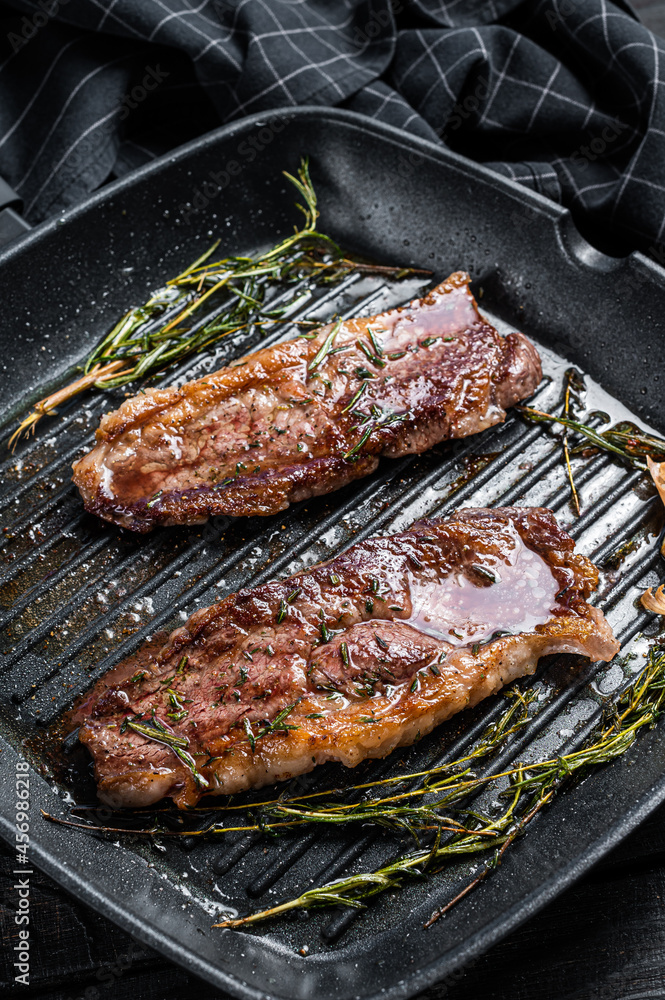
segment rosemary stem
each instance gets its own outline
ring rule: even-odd
[[[480,874],[470,882],[467,886],[445,905],[433,913],[423,926],[423,929],[428,929],[482,882],[499,863],[505,852],[510,845],[540,810],[550,799],[554,793],[552,789],[544,798],[540,799],[536,806],[519,822],[518,826],[506,839],[499,849],[495,863],[484,867]]]
[[[222,241],[218,239],[196,260],[190,265],[179,275],[175,278],[169,280],[166,284],[176,284],[196,270],[207,260]]]
[[[577,432],[589,440],[597,447],[615,454],[630,462],[636,467],[646,471],[646,465],[641,462],[627,451],[611,443],[608,438],[594,429],[577,421],[561,416],[556,416],[528,406],[517,406],[516,409],[535,422],[554,422]]]
[[[425,926],[430,926],[479,884],[500,861],[504,853],[525,828],[573,775],[620,756],[631,746],[642,727],[653,725],[660,713],[665,696],[665,650],[655,645],[650,649],[645,667],[616,699],[608,703],[616,708],[615,718],[609,726],[601,724],[580,749],[553,759],[526,765],[518,765],[507,773],[511,780],[510,786],[498,795],[511,797],[509,805],[498,819],[490,821],[478,813],[468,813],[476,818],[481,826],[464,834],[454,834],[450,840],[441,845],[439,831],[433,847],[404,856],[372,872],[365,872],[309,890],[290,902],[292,908],[336,905],[359,906],[363,898],[368,898],[390,887],[399,887],[403,879],[413,872],[423,874],[436,862],[444,862],[461,854],[474,853],[496,845],[498,849],[494,858],[477,877],[448,903],[435,912]],[[238,927],[271,916],[273,911],[268,910],[226,923],[220,926]],[[531,796],[522,816],[516,817],[524,795]],[[480,836],[483,831],[492,835],[486,838]]]
[[[44,416],[52,414],[56,411],[57,407],[78,394],[95,385],[102,379],[113,373],[118,374],[122,371],[125,375],[132,371],[131,360],[127,368],[128,361],[122,360],[117,360],[104,365],[98,364],[89,372],[67,386],[55,392],[36,403],[33,408],[33,412],[25,418],[11,436],[8,443],[9,448],[13,451],[22,434],[30,431],[34,432],[36,423]]]
[[[252,256],[232,256],[211,262],[218,240],[178,275],[152,294],[144,304],[127,311],[90,353],[83,367],[84,376],[37,404],[11,437],[9,444],[13,449],[22,434],[31,432],[41,418],[54,412],[56,406],[86,389],[113,389],[142,377],[156,374],[189,355],[209,348],[223,337],[245,330],[260,329],[263,323],[276,321],[270,310],[270,290],[308,281],[311,285],[324,286],[354,273],[389,275],[396,278],[429,272],[354,261],[330,237],[316,229],[318,214],[316,194],[310,178],[307,159],[302,159],[296,176],[285,174],[303,200],[295,205],[305,215],[304,225],[269,249]]]
[[[163,328],[163,333],[167,333],[179,325],[182,320],[186,318],[215,292],[219,290],[231,278],[230,272],[227,276],[219,281],[188,306]]]
[[[275,916],[279,915],[302,906],[302,897],[297,898],[278,905],[260,913],[252,914],[242,918],[230,919],[216,924],[210,925],[214,928],[233,928],[252,923]]]

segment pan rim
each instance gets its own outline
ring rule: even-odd
[[[532,206],[558,226],[573,227],[570,211],[513,181],[442,146],[347,110],[305,106],[298,108],[279,109],[225,125],[155,160],[93,194],[55,219],[44,222],[0,252],[0,267],[15,256],[29,251],[32,245],[57,229],[133,186],[160,173],[167,164],[181,162],[235,135],[241,136],[259,124],[288,114],[293,119],[339,122],[367,132],[371,131],[401,148],[417,148],[432,159],[453,167]],[[611,825],[593,846],[541,884],[536,891],[523,897],[508,910],[499,914],[466,942],[463,948],[455,948],[454,960],[445,952],[402,983],[376,993],[363,995],[363,1000],[402,1000],[432,985],[490,947],[569,886],[610,850],[665,800],[665,778],[665,774],[637,801],[630,813]],[[71,870],[37,839],[31,840],[31,859],[39,868],[88,905],[173,961],[242,1000],[256,1000],[267,997],[265,992],[211,964],[171,938],[154,924],[146,925],[137,914],[121,907],[110,894],[99,891],[92,883]],[[665,285],[665,270],[640,252],[633,252],[626,258],[612,258],[597,251],[584,241],[593,252],[593,261],[607,268],[614,266],[611,262],[633,260],[650,271],[659,284]],[[0,754],[0,770],[6,777],[12,773],[7,767],[16,751],[0,736],[0,748],[10,751]],[[0,815],[0,835],[11,844],[14,834],[7,815]],[[286,994],[273,992],[274,1000],[291,1000]],[[40,776],[31,769],[33,781]]]

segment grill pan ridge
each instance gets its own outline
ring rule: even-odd
[[[0,622],[4,628],[0,661],[0,834],[13,844],[14,763],[26,754],[31,762],[31,859],[79,897],[164,954],[238,998],[409,998],[487,948],[573,881],[665,798],[665,752],[660,725],[640,738],[629,754],[560,797],[513,847],[489,881],[425,933],[423,920],[467,883],[482,862],[462,862],[445,874],[378,899],[368,910],[313,913],[239,933],[209,929],[220,911],[268,906],[345,872],[374,867],[408,846],[388,834],[321,832],[271,841],[242,833],[214,843],[111,843],[41,822],[38,809],[65,813],[66,790],[48,774],[38,736],[94,679],[149,637],[228,593],[300,570],[372,534],[402,530],[422,515],[440,516],[462,505],[548,505],[603,572],[598,598],[633,661],[575,669],[558,660],[540,665],[533,721],[502,750],[501,760],[529,760],[579,744],[597,719],[603,699],[640,666],[645,636],[657,634],[658,622],[635,603],[643,587],[660,582],[660,505],[640,474],[599,455],[574,464],[583,516],[573,517],[558,440],[514,415],[481,435],[435,448],[425,455],[382,463],[376,474],[329,496],[308,501],[270,519],[214,519],[203,527],[162,529],[139,539],[87,516],[71,483],[71,462],[89,445],[100,416],[123,397],[111,394],[75,401],[0,463],[0,505],[6,541],[0,569]],[[0,254],[0,341],[6,361],[6,397],[0,403],[0,419],[8,436],[16,416],[63,379],[120,312],[195,257],[219,234],[229,253],[266,244],[293,225],[292,198],[280,173],[308,154],[325,227],[341,244],[379,260],[430,268],[436,280],[459,268],[470,270],[481,309],[500,329],[519,328],[542,348],[547,378],[534,398],[544,410],[559,406],[564,368],[572,363],[589,376],[588,406],[665,430],[657,383],[665,358],[665,271],[638,254],[617,261],[595,251],[577,233],[567,211],[448,151],[348,112],[307,108],[253,118],[219,130],[104,190],[56,222],[46,224]],[[329,765],[298,781],[314,790],[422,768],[458,755],[502,708],[493,698],[383,761],[365,763],[349,775]],[[307,316],[366,315],[410,298],[421,284],[351,277],[303,307]],[[222,341],[214,354],[185,361],[163,384],[194,378],[244,353],[256,342],[239,337]],[[188,208],[213,172],[258,146],[264,148],[201,210]],[[294,334],[276,326],[260,344]],[[626,539],[635,543],[621,562],[615,553]],[[491,794],[478,803],[491,809]]]

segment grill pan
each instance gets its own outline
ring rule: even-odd
[[[176,627],[191,612],[237,589],[296,571],[376,532],[401,530],[419,517],[464,505],[547,504],[603,570],[600,598],[616,633],[638,657],[600,668],[551,659],[538,670],[537,719],[503,751],[506,759],[525,760],[577,744],[597,719],[603,699],[640,666],[645,641],[660,625],[635,602],[643,587],[660,582],[659,504],[642,477],[601,455],[575,463],[583,517],[573,518],[557,439],[511,413],[504,425],[417,457],[384,462],[373,476],[269,519],[214,520],[204,527],[160,530],[139,539],[86,515],[70,480],[70,463],[89,443],[101,413],[118,405],[120,393],[80,399],[40,425],[34,438],[3,459],[0,492],[6,541],[0,571],[0,619],[4,627],[0,674],[0,834],[13,844],[15,763],[22,756],[31,761],[31,860],[78,897],[160,952],[238,998],[343,1000],[409,997],[447,976],[522,922],[577,878],[665,799],[665,744],[662,723],[642,736],[627,755],[561,795],[506,855],[499,870],[425,933],[421,927],[432,911],[460,891],[483,861],[461,862],[446,873],[381,897],[360,915],[346,910],[315,912],[237,932],[210,930],[215,915],[272,904],[345,872],[376,867],[401,848],[391,834],[327,832],[270,840],[240,835],[216,842],[114,843],[43,822],[38,809],[65,814],[69,791],[50,771],[47,728],[94,679],[159,629]],[[547,380],[536,397],[544,408],[558,405],[565,365],[572,364],[589,376],[588,405],[665,431],[658,374],[665,369],[665,272],[642,255],[610,259],[580,237],[567,211],[447,150],[345,111],[303,108],[254,118],[223,128],[140,170],[22,238],[0,254],[0,338],[4,366],[0,420],[7,435],[33,402],[61,383],[121,312],[197,257],[219,234],[223,253],[271,244],[296,221],[282,169],[295,170],[301,155],[309,155],[325,229],[345,246],[381,261],[431,268],[436,280],[461,267],[471,272],[481,309],[501,326],[521,329],[543,348]],[[502,707],[493,698],[445,724],[415,746],[352,771],[353,782],[418,769],[460,754]],[[352,278],[327,290],[315,306],[320,316],[368,314],[411,297],[417,285]],[[164,384],[212,371],[254,345],[243,337],[222,341],[214,355],[187,361]],[[311,790],[340,785],[343,769],[330,765],[301,780]],[[633,543],[623,559],[615,553],[627,538]]]

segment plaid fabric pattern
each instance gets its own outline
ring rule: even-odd
[[[35,223],[72,204],[104,182],[221,123],[272,108],[308,104],[343,106],[448,146],[570,207],[583,234],[605,249],[624,253],[636,247],[658,253],[665,240],[665,45],[624,9],[608,0],[314,0],[8,0],[0,6],[0,174],[24,197],[26,218]]]

